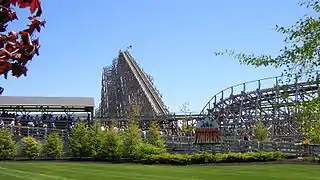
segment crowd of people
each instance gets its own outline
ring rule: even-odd
[[[36,134],[40,129],[50,129],[70,131],[74,126],[77,122],[81,121],[86,120],[91,123],[91,117],[88,113],[87,118],[88,119],[79,118],[81,117],[76,117],[73,115],[63,115],[47,114],[25,115],[20,115],[16,113],[11,113],[6,111],[2,111],[0,114],[0,128],[7,128],[16,129],[14,132],[20,135],[25,133],[22,133],[23,129],[27,128],[30,129],[37,129],[37,130]]]

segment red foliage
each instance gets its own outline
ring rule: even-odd
[[[6,80],[9,71],[11,71],[12,76],[18,78],[22,75],[27,76],[28,67],[24,66],[31,60],[33,59],[34,55],[39,55],[39,49],[40,47],[38,38],[33,38],[34,32],[41,32],[41,27],[45,27],[46,20],[39,20],[42,13],[41,3],[40,0],[0,0],[0,65],[0,77],[2,74]],[[17,32],[11,31],[12,32],[7,32],[8,23],[18,19],[16,12],[13,9],[13,7],[22,8],[29,8],[31,16],[29,17],[30,23],[27,28]],[[4,88],[0,87],[1,91],[0,96]]]

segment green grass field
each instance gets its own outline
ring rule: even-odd
[[[212,166],[171,166],[149,165],[119,164],[85,163],[51,162],[0,162],[0,180],[16,180],[20,179],[39,180],[62,179],[69,180],[73,179],[82,180],[161,180],[210,180],[214,179],[223,180],[275,180],[316,180],[320,179],[320,166],[314,165],[270,165],[248,165]]]

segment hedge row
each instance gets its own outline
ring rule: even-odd
[[[284,158],[284,153],[275,152],[236,153],[218,154],[201,153],[189,155],[183,154],[172,154],[166,153],[163,140],[158,134],[156,128],[148,133],[149,137],[148,140],[144,141],[139,136],[139,130],[135,125],[131,125],[127,131],[122,134],[116,131],[100,131],[94,127],[88,127],[83,124],[78,124],[73,129],[69,139],[68,146],[70,151],[64,151],[62,138],[57,134],[53,133],[49,135],[44,143],[41,142],[32,137],[25,137],[17,144],[12,138],[12,133],[5,130],[0,130],[0,159],[10,159],[18,157],[22,157],[30,159],[60,159],[67,156],[79,159],[104,160],[118,161],[124,159],[133,160],[137,162],[149,164],[177,164],[181,165],[192,164],[219,163],[244,162],[273,161],[279,160]]]
[[[52,135],[48,137],[47,141],[43,144],[39,141],[32,137],[23,137],[17,144],[13,139],[12,134],[9,130],[0,129],[0,159],[12,159],[18,157],[22,157],[30,159],[32,159],[40,157],[40,156],[48,158],[53,158],[58,157],[62,154],[63,150],[63,143],[60,137],[56,134],[52,134]]]
[[[233,153],[219,154],[221,153],[215,154],[204,153],[192,154],[167,154],[169,153],[154,155],[149,155],[144,159],[144,163],[149,164],[177,164],[181,165],[194,164],[219,163],[224,163],[247,162],[257,162],[274,161],[281,160],[285,158],[284,154],[280,152],[251,152],[247,153]]]
[[[22,157],[30,159],[39,159],[39,157],[54,159],[60,159],[63,157],[73,157],[81,159],[83,158],[104,159],[109,158],[113,159],[128,158],[132,160],[136,160],[144,158],[146,155],[166,153],[164,141],[159,132],[155,127],[153,132],[149,133],[152,138],[146,141],[142,140],[138,126],[134,124],[130,125],[128,129],[123,133],[115,130],[102,131],[94,125],[95,126],[88,126],[82,123],[78,123],[72,130],[67,142],[63,142],[61,137],[55,133],[51,133],[43,143],[32,137],[24,137],[16,142],[14,141],[12,132],[6,129],[0,129],[0,159],[11,159],[17,157]]]

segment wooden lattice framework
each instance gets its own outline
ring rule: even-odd
[[[279,139],[294,140],[302,138],[300,131],[299,123],[292,115],[295,110],[293,107],[294,103],[300,101],[307,101],[318,97],[319,82],[318,79],[318,72],[315,73],[314,79],[296,78],[295,80],[285,84],[284,81],[287,77],[281,77],[283,76],[262,79],[255,81],[246,82],[238,85],[232,86],[221,91],[217,94],[213,96],[203,109],[200,114],[203,117],[208,117],[217,121],[220,127],[222,137],[227,138],[242,138],[245,134],[252,135],[253,133],[253,129],[260,119],[267,127],[268,125],[269,135],[275,140]],[[269,86],[269,88],[262,88],[263,84]]]

